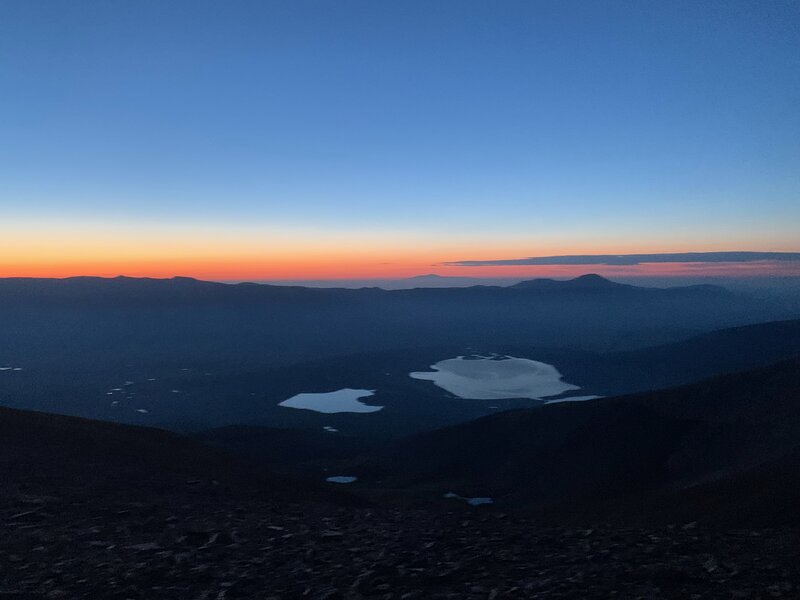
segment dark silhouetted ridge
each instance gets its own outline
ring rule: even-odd
[[[537,289],[545,291],[591,290],[628,289],[634,288],[634,286],[613,282],[597,274],[586,274],[570,280],[557,280],[544,278],[522,281],[512,286],[513,288],[528,289]]]

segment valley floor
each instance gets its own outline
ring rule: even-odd
[[[0,507],[0,598],[6,600],[76,598],[163,599],[424,598],[495,599],[512,598],[796,598],[800,592],[800,565],[796,560],[800,533],[792,530],[759,530],[715,532],[690,523],[652,530],[607,528],[585,529],[546,528],[485,508],[441,512],[359,507],[334,507],[316,504],[216,498],[193,490],[210,484],[188,482],[186,493],[158,497],[157,503],[118,499],[100,503],[87,496],[54,498],[6,494]]]

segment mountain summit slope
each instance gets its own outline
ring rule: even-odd
[[[4,525],[0,543],[1,596],[11,598],[106,598],[112,600],[172,600],[176,598],[300,598],[365,600],[369,598],[455,598],[467,600],[530,598],[575,599],[578,584],[581,599],[735,597],[735,593],[767,589],[794,590],[800,583],[800,571],[796,560],[797,534],[790,530],[744,530],[741,521],[733,532],[690,523],[677,527],[615,527],[596,520],[589,528],[506,513],[484,506],[473,508],[454,500],[422,509],[383,504],[331,503],[339,494],[316,495],[313,485],[284,491],[269,487],[279,481],[176,435],[161,431],[37,413],[0,410],[0,517]],[[778,514],[791,514],[797,506],[772,505]]]

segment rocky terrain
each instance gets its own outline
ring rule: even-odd
[[[800,565],[796,560],[800,538],[795,530],[710,531],[692,523],[649,530],[612,528],[564,529],[532,523],[499,513],[489,507],[441,512],[367,507],[356,508],[304,503],[221,498],[199,489],[214,484],[187,482],[185,494],[131,501],[99,503],[89,496],[3,498],[0,546],[0,599],[110,598],[129,599],[326,598],[794,598],[800,594]]]

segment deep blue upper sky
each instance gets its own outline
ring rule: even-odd
[[[37,219],[112,227],[116,223],[182,222],[268,232],[276,228],[343,233],[398,231],[421,236],[478,234],[487,250],[495,238],[533,239],[531,254],[546,246],[565,251],[576,238],[607,252],[617,239],[640,240],[641,250],[794,249],[800,224],[800,2],[673,2],[263,1],[74,1],[2,0],[0,10],[0,206],[17,231]]]

